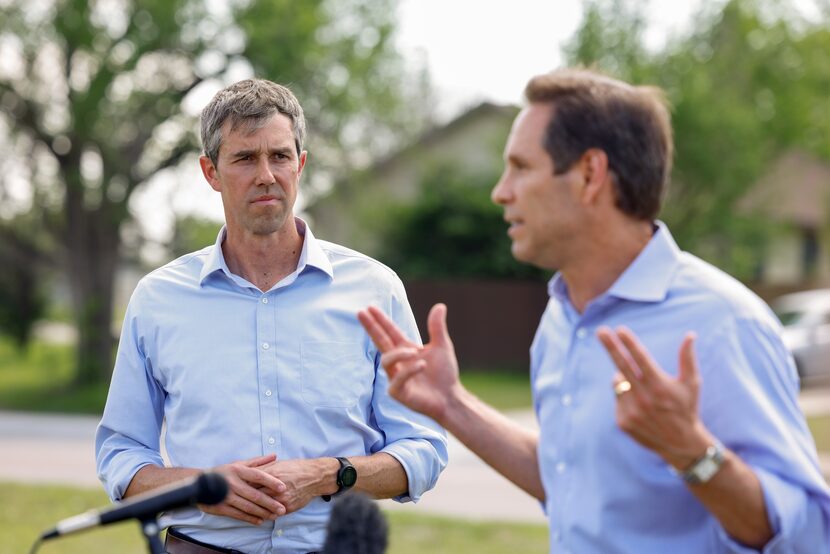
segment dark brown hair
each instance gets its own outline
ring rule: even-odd
[[[616,188],[617,205],[622,211],[638,219],[653,220],[659,212],[668,182],[673,154],[673,142],[669,111],[663,93],[659,88],[647,86],[633,86],[591,70],[581,69],[565,69],[537,76],[530,80],[524,94],[530,103],[552,103],[554,110],[546,131],[544,146],[551,157],[556,175],[564,173],[589,149],[596,148],[606,152]]]

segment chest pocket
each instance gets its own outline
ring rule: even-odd
[[[346,408],[354,406],[363,393],[370,393],[374,378],[374,367],[364,354],[362,344],[357,342],[304,341],[301,345],[302,373],[302,396],[305,402],[313,406]]]

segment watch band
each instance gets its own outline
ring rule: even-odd
[[[703,455],[685,470],[680,472],[675,471],[687,484],[699,484],[706,483],[714,477],[723,465],[725,458],[723,445],[717,441],[708,447]]]

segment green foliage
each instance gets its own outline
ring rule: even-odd
[[[6,218],[25,212],[41,217],[40,232],[50,232],[66,265],[80,337],[78,351],[78,383],[106,380],[110,370],[113,275],[123,249],[122,235],[133,221],[128,206],[134,192],[199,148],[194,104],[244,71],[291,85],[306,108],[315,168],[304,189],[312,197],[316,182],[389,145],[392,134],[402,139],[425,123],[429,96],[422,75],[409,79],[390,38],[394,25],[394,0],[259,0],[225,3],[202,0],[148,0],[140,2],[89,2],[85,0],[46,0],[35,5],[23,0],[0,1],[0,101],[0,144],[13,160],[19,178],[32,188],[31,204],[1,215]],[[0,193],[7,182],[0,176]]]
[[[799,17],[788,1],[780,0],[732,0],[719,9],[703,6],[689,35],[674,38],[660,51],[647,54],[642,42],[642,12],[621,0],[592,0],[586,4],[586,18],[566,51],[568,62],[595,66],[621,78],[663,86],[673,106],[676,153],[672,183],[663,214],[681,246],[698,253],[741,278],[753,278],[764,245],[777,228],[760,215],[741,210],[741,200],[772,161],[788,149],[798,147],[830,160],[830,108],[826,99],[830,84],[830,33],[828,13],[823,20],[813,24]]]
[[[419,188],[420,196],[414,201],[391,207],[384,239],[384,252],[380,258],[406,278],[454,278],[463,277],[486,278],[542,278],[545,274],[536,268],[516,262],[510,254],[510,241],[506,234],[507,226],[502,218],[502,208],[490,201],[490,190],[499,176],[468,174],[458,167],[438,166],[426,172]]]
[[[36,340],[32,341],[26,350],[17,349],[9,338],[0,338],[0,409],[69,413],[82,413],[101,414],[106,398],[108,383],[97,383],[80,387],[72,387],[73,375],[73,347],[66,345],[51,344]]]
[[[422,515],[414,509],[384,512],[390,527],[389,552],[397,554],[412,554],[428,551],[434,554],[496,554],[513,550],[530,553],[547,551],[548,537],[547,528],[543,525],[494,522],[473,522],[443,517]],[[27,551],[38,535],[57,521],[74,514],[107,505],[109,501],[102,491],[61,486],[29,485],[10,483],[0,483],[4,492],[4,501],[0,506],[0,554],[19,554]],[[142,553],[147,551],[137,522],[125,522],[119,524],[63,538],[44,544],[39,552],[43,554],[84,554],[92,552]],[[391,501],[381,501],[381,508]]]
[[[222,223],[213,220],[191,215],[177,218],[175,222],[173,236],[168,246],[172,257],[176,258],[185,254],[199,250],[214,243],[215,242]]]

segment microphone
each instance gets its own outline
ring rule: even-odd
[[[363,494],[351,492],[335,500],[327,527],[327,536],[321,554],[383,554],[386,550],[388,542],[388,525],[376,503]]]
[[[188,480],[184,483],[175,483],[163,488],[138,495],[105,510],[94,510],[60,521],[55,528],[43,534],[40,540],[46,540],[73,533],[93,527],[106,525],[133,518],[141,520],[154,517],[159,513],[199,504],[218,504],[224,500],[228,492],[227,480],[217,473],[204,473],[196,477]]]

